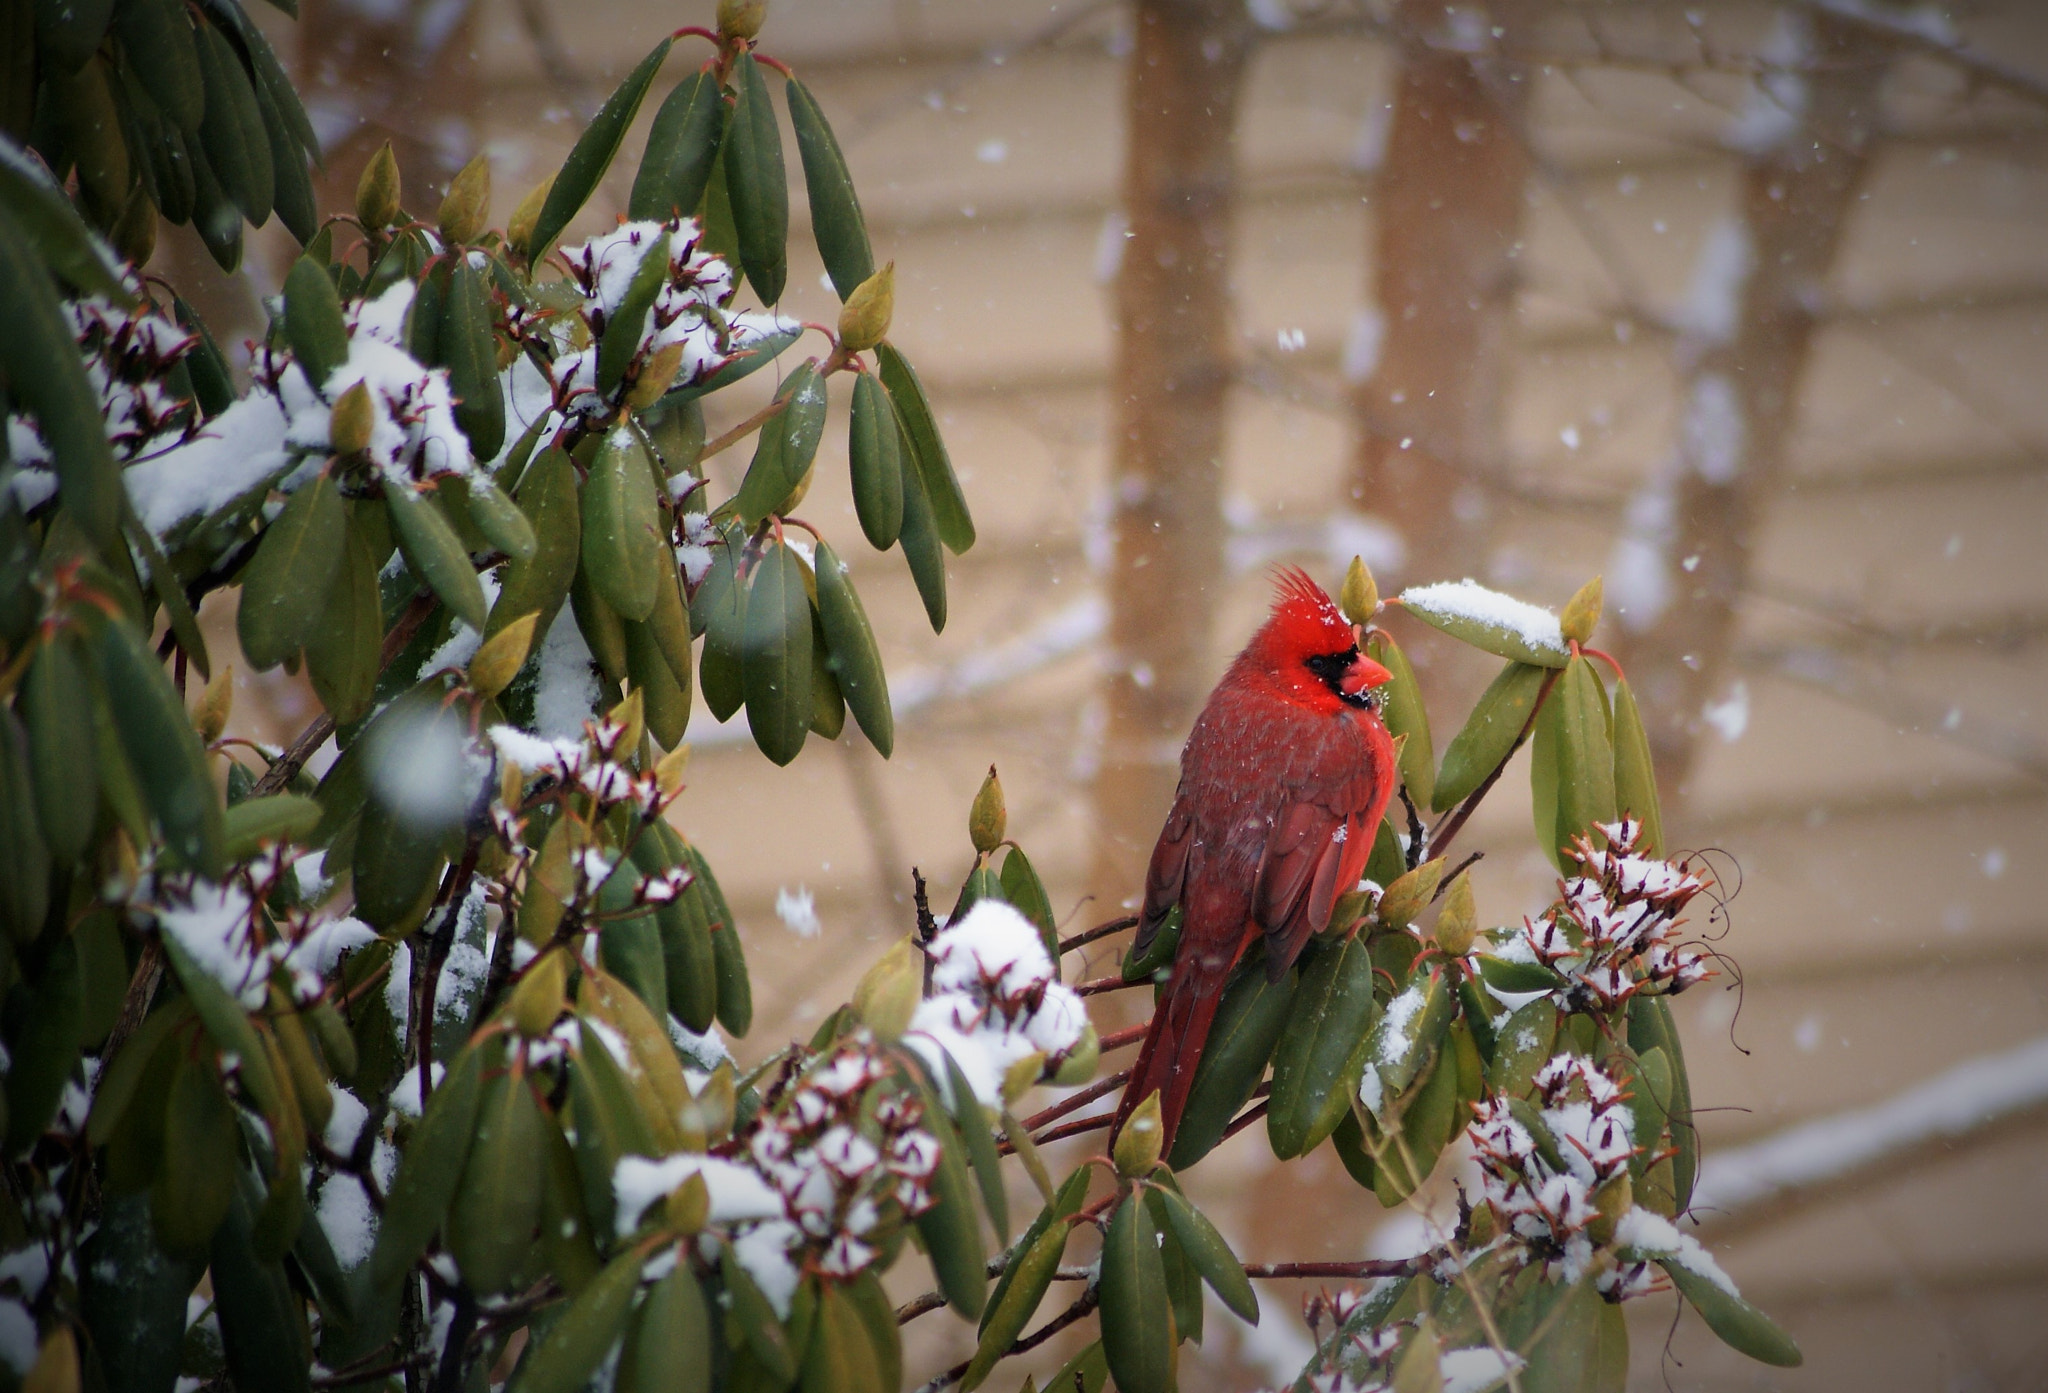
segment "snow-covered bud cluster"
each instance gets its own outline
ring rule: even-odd
[[[175,389],[171,378],[196,342],[196,337],[145,301],[128,310],[97,297],[68,302],[62,307],[77,340],[114,456],[124,463],[183,442],[198,425],[197,408],[186,387],[182,392]],[[7,456],[22,468],[12,485],[23,507],[34,507],[56,492],[56,478],[49,468],[51,453],[31,415],[8,415],[4,420]]]
[[[1589,1269],[1597,1239],[1591,1231],[1600,1217],[1602,1196],[1625,1183],[1633,1153],[1632,1116],[1619,1085],[1597,1063],[1566,1053],[1552,1058],[1536,1076],[1534,1105],[1520,1108],[1497,1096],[1478,1102],[1468,1133],[1482,1176],[1481,1198],[1492,1208],[1500,1231],[1551,1279],[1574,1283]]]
[[[372,416],[365,453],[389,484],[410,485],[438,475],[471,472],[469,441],[457,424],[447,370],[421,365],[406,348],[406,322],[415,297],[414,284],[401,280],[377,297],[350,305],[345,313],[349,326],[349,357],[321,383],[313,384],[298,363],[266,349],[251,367],[257,384],[275,395],[287,418],[284,447],[307,456],[324,456],[330,451],[333,432],[332,405],[359,382],[366,386]]]
[[[771,1088],[752,1124],[735,1140],[736,1153],[758,1171],[784,1202],[788,1256],[795,1265],[841,1279],[854,1277],[874,1260],[879,1231],[931,1207],[930,1182],[940,1160],[939,1142],[922,1127],[923,1105],[914,1095],[884,1085],[893,1072],[866,1032],[847,1037],[801,1072],[785,1076]]]
[[[1035,926],[1014,908],[998,901],[983,900],[933,939],[928,949],[932,960],[931,994],[917,1008],[904,1041],[931,1064],[936,1078],[947,1076],[941,1051],[952,1057],[983,1105],[1002,1106],[1002,1086],[1011,1066],[1034,1054],[1043,1055],[1052,1070],[1082,1043],[1089,1022],[1079,996],[1059,982],[1057,971]]]
[[[615,406],[644,374],[654,370],[666,376],[668,386],[686,386],[701,382],[766,335],[792,325],[776,316],[728,313],[738,283],[729,265],[703,247],[697,220],[684,217],[663,222],[630,221],[562,253],[583,301],[577,310],[589,330],[589,342],[557,357],[552,376],[557,408],[567,413],[605,413]],[[645,309],[630,365],[607,397],[596,391],[600,345],[630,298]],[[666,270],[650,302],[631,295],[646,257],[666,253]]]
[[[1567,982],[1563,1003],[1567,1009],[1613,1010],[1640,992],[1674,995],[1714,974],[1703,950],[1679,939],[1680,918],[1690,901],[1708,887],[1709,879],[1676,862],[1637,853],[1643,825],[1634,818],[1601,826],[1609,844],[1604,850],[1579,837],[1570,852],[1583,871],[1561,882],[1561,898],[1540,918],[1526,921],[1521,933],[1502,948],[1502,956],[1531,959],[1557,971]]]
[[[320,997],[324,979],[342,953],[374,940],[374,931],[357,919],[319,912],[304,902],[319,899],[321,858],[280,843],[266,846],[219,883],[184,872],[145,872],[123,904],[135,926],[156,928],[197,969],[216,981],[249,1010],[262,1009],[273,981],[300,1005]]]

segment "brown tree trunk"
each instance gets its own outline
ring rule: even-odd
[[[1779,139],[1746,159],[1735,223],[1722,235],[1738,238],[1706,253],[1723,264],[1702,266],[1693,312],[1678,347],[1685,396],[1678,443],[1663,467],[1634,498],[1611,572],[1610,603],[1618,606],[1628,667],[1645,715],[1657,766],[1670,794],[1681,791],[1696,751],[1704,707],[1729,689],[1731,642],[1766,510],[1780,491],[1819,305],[1817,296],[1833,265],[1865,174],[1887,51],[1861,30],[1812,11],[1811,58],[1793,88],[1782,74],[1769,98],[1775,110],[1804,113]],[[1716,309],[1715,276],[1740,278],[1726,285],[1732,317]]]
[[[381,8],[345,0],[304,0],[298,25],[300,89],[323,141],[324,171],[316,171],[316,198],[322,215],[351,211],[358,178],[366,161],[387,139],[392,143],[404,185],[403,204],[414,215],[431,218],[449,179],[475,154],[479,143],[476,119],[482,91],[475,47],[479,0],[404,0]]]
[[[1485,485],[1502,470],[1501,429],[1526,181],[1531,167],[1524,129],[1531,81],[1524,68],[1492,51],[1469,53],[1455,35],[1431,26],[1446,24],[1442,5],[1405,0],[1396,18],[1402,49],[1386,151],[1369,196],[1375,237],[1372,307],[1365,311],[1350,356],[1356,441],[1350,483],[1351,503],[1392,523],[1406,543],[1405,577],[1432,579],[1484,573],[1492,509]]]
[[[1233,376],[1228,252],[1234,203],[1233,134],[1251,32],[1240,0],[1138,0],[1127,91],[1128,135],[1123,194],[1129,232],[1115,286],[1117,334],[1113,377],[1113,557],[1108,581],[1111,661],[1102,683],[1108,721],[1094,791],[1096,838],[1089,883],[1096,912],[1107,918],[1141,893],[1144,865],[1176,785],[1178,750],[1206,692],[1211,621],[1223,578],[1221,496],[1226,398]]]

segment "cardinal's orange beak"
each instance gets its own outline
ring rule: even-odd
[[[1391,673],[1384,666],[1360,653],[1346,669],[1340,680],[1341,690],[1347,695],[1356,695],[1391,682]]]

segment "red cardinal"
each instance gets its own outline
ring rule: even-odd
[[[1160,1092],[1164,1148],[1170,1148],[1228,976],[1259,934],[1266,938],[1268,974],[1276,980],[1295,961],[1309,937],[1327,927],[1336,899],[1359,882],[1397,776],[1393,748],[1372,690],[1391,679],[1387,670],[1361,653],[1356,633],[1324,591],[1300,569],[1278,571],[1273,612],[1213,690],[1184,748],[1179,789],[1150,861],[1134,952],[1144,950],[1176,904],[1184,909],[1175,964],[1118,1109],[1116,1129],[1153,1090]]]

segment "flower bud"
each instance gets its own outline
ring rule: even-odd
[[[707,1184],[701,1171],[690,1174],[664,1201],[664,1220],[667,1226],[686,1236],[694,1236],[704,1229],[709,1219],[710,1203]]]
[[[530,612],[513,621],[483,643],[467,666],[467,683],[478,696],[493,698],[507,687],[523,665],[532,644],[538,613]]]
[[[401,188],[400,172],[391,143],[387,140],[367,163],[359,179],[355,199],[356,216],[366,230],[381,230],[396,222],[400,214]]]
[[[375,410],[367,382],[359,379],[336,399],[330,411],[330,447],[335,454],[344,456],[358,454],[369,446],[375,424]]]
[[[1603,578],[1597,575],[1576,592],[1564,608],[1559,621],[1562,637],[1567,641],[1583,644],[1589,641],[1602,614],[1603,604]]]
[[[545,1036],[552,1028],[563,1008],[567,982],[568,956],[565,950],[558,948],[549,951],[529,967],[516,985],[509,1001],[509,1010],[514,1027],[521,1036],[530,1039]]]
[[[842,307],[838,325],[838,334],[841,346],[846,352],[858,352],[876,347],[888,333],[893,316],[894,264],[891,260],[854,289]]]
[[[204,689],[193,713],[193,721],[203,743],[209,746],[219,739],[230,717],[233,701],[233,670],[231,665],[225,665],[209,681]]]
[[[1444,868],[1444,858],[1437,857],[1405,873],[1388,886],[1377,907],[1377,915],[1382,925],[1392,928],[1405,927],[1431,902],[1440,881]]]
[[[751,40],[757,36],[765,20],[767,0],[719,0],[716,12],[717,31],[723,38]]]
[[[1113,1148],[1112,1158],[1119,1175],[1127,1179],[1140,1178],[1150,1174],[1157,1165],[1163,1148],[1163,1125],[1159,1095],[1156,1090],[1144,1099],[1132,1113],[1117,1136]]]
[[[1434,938],[1443,951],[1453,957],[1462,957],[1470,950],[1477,935],[1477,920],[1470,873],[1458,875],[1446,891],[1434,927]]]
[[[906,1031],[922,998],[923,978],[923,957],[914,941],[907,936],[897,941],[863,976],[853,993],[852,1006],[865,1025],[882,1041],[895,1041]]]
[[[674,381],[682,362],[684,346],[681,342],[673,342],[658,348],[645,362],[626,395],[626,405],[633,410],[644,410],[660,399]]]
[[[491,180],[487,157],[479,153],[452,180],[437,213],[437,226],[444,241],[450,244],[464,244],[474,241],[484,228],[489,209]]]
[[[1379,596],[1375,579],[1361,557],[1354,555],[1348,567],[1339,595],[1339,608],[1347,620],[1358,625],[1369,624],[1379,605]]]
[[[972,804],[968,824],[971,841],[976,851],[984,855],[991,853],[1000,845],[1006,834],[1006,808],[995,766],[991,767]]]
[[[1100,1049],[1099,1037],[1092,1023],[1085,1025],[1080,1040],[1067,1054],[1054,1074],[1053,1082],[1059,1087],[1076,1087],[1092,1081],[1099,1063]]]
[[[539,217],[549,197],[556,176],[552,173],[531,189],[514,210],[507,227],[507,240],[509,244],[531,256],[534,250],[529,244],[535,232]]]

